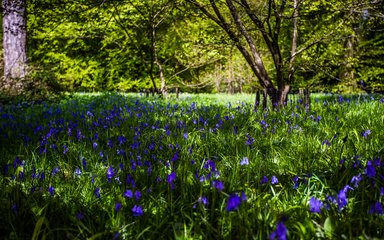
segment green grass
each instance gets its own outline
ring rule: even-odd
[[[179,99],[172,98],[165,100],[133,94],[74,94],[59,102],[36,102],[7,105],[0,109],[0,162],[2,169],[0,176],[1,189],[0,196],[0,229],[5,239],[114,239],[238,239],[268,239],[280,222],[285,225],[289,239],[354,238],[384,238],[384,217],[380,207],[384,201],[384,99],[378,95],[313,95],[310,112],[299,106],[297,96],[284,108],[276,111],[270,109],[253,111],[254,95],[236,95],[182,94]],[[322,202],[321,213],[310,211],[309,200],[313,197]],[[228,203],[233,197],[240,200],[228,212]],[[245,156],[250,160],[248,165],[239,164]],[[357,176],[362,177],[358,183],[350,180]],[[143,215],[132,210],[143,209]],[[273,175],[279,183],[271,182]],[[268,178],[267,182],[261,183],[264,177]],[[122,207],[116,210],[116,204]]]

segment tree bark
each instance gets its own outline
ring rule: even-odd
[[[1,90],[11,95],[20,95],[26,87],[22,80],[27,76],[27,65],[26,42],[27,38],[26,19],[26,0],[2,0],[3,14],[3,44],[4,66],[4,78],[0,87]]]

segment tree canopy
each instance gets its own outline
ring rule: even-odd
[[[318,91],[348,92],[365,91],[384,91],[383,49],[384,1],[340,1],[266,0],[255,2],[244,0],[239,1],[187,0],[153,0],[147,1],[129,0],[123,1],[107,0],[83,1],[30,0],[26,2],[28,14],[26,18],[27,39],[28,77],[32,82],[42,82],[46,85],[59,90],[82,91],[103,91],[107,90],[134,91],[155,90],[164,94],[176,87],[189,91],[221,92],[252,91],[258,88],[268,90],[270,97],[281,104],[285,101],[283,92],[305,87]],[[5,33],[3,24],[3,38]]]

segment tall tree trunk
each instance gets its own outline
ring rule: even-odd
[[[0,89],[10,95],[17,95],[22,93],[26,86],[24,85],[22,81],[27,75],[27,66],[26,43],[27,34],[26,29],[26,0],[2,0],[3,14],[3,34],[4,68],[4,79],[0,85]]]
[[[156,30],[154,21],[153,16],[154,15],[153,10],[153,6],[152,4],[151,13],[151,17],[150,21],[151,27],[151,42],[150,63],[150,78],[153,86],[153,90],[152,95],[154,95],[155,91],[157,94],[158,90],[154,77],[154,73],[153,75],[154,70],[154,66],[157,60],[156,51]]]
[[[234,94],[234,77],[233,60],[233,48],[231,45],[229,54],[228,69],[228,93],[230,94]]]
[[[345,47],[344,54],[344,61],[340,75],[340,77],[346,84],[348,86],[352,87],[352,91],[356,89],[357,88],[357,84],[354,78],[355,78],[354,74],[354,70],[353,66],[351,62],[353,57],[354,57],[354,36],[352,35],[353,36],[349,36],[344,44],[344,49]]]
[[[292,31],[291,52],[288,73],[288,79],[285,84],[281,89],[280,92],[280,105],[285,104],[287,103],[288,99],[288,95],[290,91],[291,85],[293,83],[294,79],[294,73],[295,69],[294,66],[296,58],[297,49],[298,33],[298,23],[299,9],[299,5],[298,0],[294,0],[293,3],[293,19],[292,17],[293,24]]]

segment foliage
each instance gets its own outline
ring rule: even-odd
[[[293,239],[330,238],[382,238],[384,234],[382,200],[384,186],[382,181],[384,153],[382,132],[384,99],[379,95],[313,95],[311,111],[304,109],[300,106],[301,99],[293,97],[286,108],[279,111],[253,111],[253,95],[181,95],[180,99],[164,100],[132,94],[75,94],[59,102],[24,102],[2,106],[0,110],[0,161],[2,168],[0,179],[1,188],[0,197],[1,231],[5,239],[89,239],[103,238],[130,239],[137,238],[154,239],[262,239],[286,236]]]

